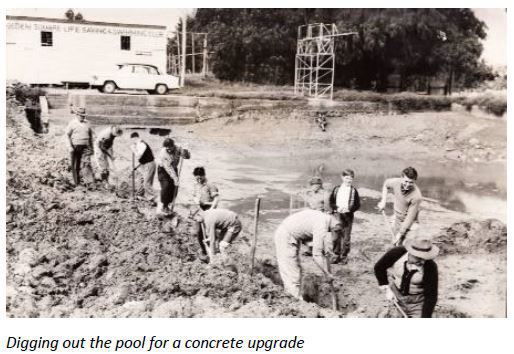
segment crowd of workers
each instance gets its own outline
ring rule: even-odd
[[[310,257],[330,280],[336,279],[331,271],[331,264],[347,264],[351,246],[351,235],[354,215],[361,205],[358,190],[353,184],[355,173],[350,169],[344,169],[341,174],[341,184],[329,191],[324,189],[322,178],[315,176],[310,181],[310,189],[303,194],[307,208],[291,214],[280,223],[274,235],[274,239],[278,268],[286,291],[295,298],[303,300],[301,254]],[[418,235],[419,225],[418,218],[422,196],[416,182],[418,175],[414,167],[406,167],[400,177],[385,180],[377,210],[385,210],[388,193],[392,192],[394,215],[390,225],[393,235],[391,248],[375,263],[374,270],[378,284],[395,310],[390,315],[399,314],[405,317],[431,317],[437,300],[438,284],[437,264],[432,260],[438,255],[438,249],[428,238]],[[171,215],[177,193],[182,160],[191,158],[190,152],[176,145],[172,138],[165,138],[156,156],[147,142],[141,139],[137,131],[130,134],[132,153],[137,164],[134,168],[139,179],[137,197],[156,203],[156,215],[161,216]],[[218,208],[220,197],[218,188],[208,181],[204,167],[196,167],[193,172],[195,184],[192,198],[194,202],[190,212],[194,233],[198,239],[201,252],[200,258],[205,261],[213,257],[217,252],[224,253],[243,228],[236,212]],[[94,156],[99,173],[98,180],[108,183],[110,171],[115,159],[113,148],[115,138],[124,134],[120,127],[112,126],[104,129],[95,137],[86,117],[86,108],[79,107],[73,111],[77,118],[72,120],[66,129],[73,180],[76,186],[80,186],[82,159],[86,156]],[[156,171],[161,195],[157,198],[153,185]],[[306,251],[300,253],[302,244]]]

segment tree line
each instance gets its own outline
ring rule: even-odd
[[[208,32],[211,70],[216,77],[223,80],[250,82],[265,84],[293,84],[298,26],[314,23],[336,24],[340,32],[355,31],[356,35],[336,38],[335,86],[384,91],[391,85],[391,76],[396,78],[396,85],[400,90],[413,89],[430,89],[430,82],[436,79],[444,82],[446,92],[451,93],[452,86],[470,87],[493,77],[492,69],[479,59],[484,49],[480,41],[486,38],[486,24],[477,18],[471,9],[245,9],[201,9],[188,19],[187,30],[197,32]],[[168,50],[173,50],[171,42]]]

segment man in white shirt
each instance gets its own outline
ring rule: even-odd
[[[337,256],[332,262],[335,263],[347,264],[348,260],[348,256],[351,246],[351,234],[354,216],[354,212],[360,208],[360,198],[357,190],[353,185],[353,181],[355,174],[353,170],[349,169],[344,169],[341,175],[342,182],[340,186],[336,186],[333,191],[330,198],[330,207],[334,213],[338,216],[342,226],[342,231],[340,240],[338,240],[334,246],[334,249]]]
[[[334,241],[334,237],[337,238],[340,228],[339,222],[335,217],[316,210],[307,209],[288,216],[279,226],[274,235],[278,267],[286,291],[296,298],[303,299],[301,286],[302,270],[300,262],[300,247],[302,243],[312,241],[313,247],[313,260],[323,269],[325,273],[331,276],[329,264],[326,257],[332,253]]]

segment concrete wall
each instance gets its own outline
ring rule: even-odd
[[[45,21],[41,19],[33,20],[23,17],[8,16],[6,22],[7,79],[34,84],[59,84],[63,81],[80,82],[89,82],[92,74],[113,71],[116,64],[125,62],[149,64],[157,66],[161,72],[166,72],[166,41],[165,27],[159,26],[149,26],[105,24],[90,22],[79,23],[62,20]],[[53,46],[41,46],[41,35],[42,31],[53,32]],[[130,37],[131,46],[130,50],[121,50],[121,35]]]

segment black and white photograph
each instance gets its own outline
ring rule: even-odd
[[[6,10],[5,50],[6,64],[6,216],[5,315],[10,318],[337,318],[350,322],[358,318],[428,318],[507,318],[507,8],[12,8]]]

